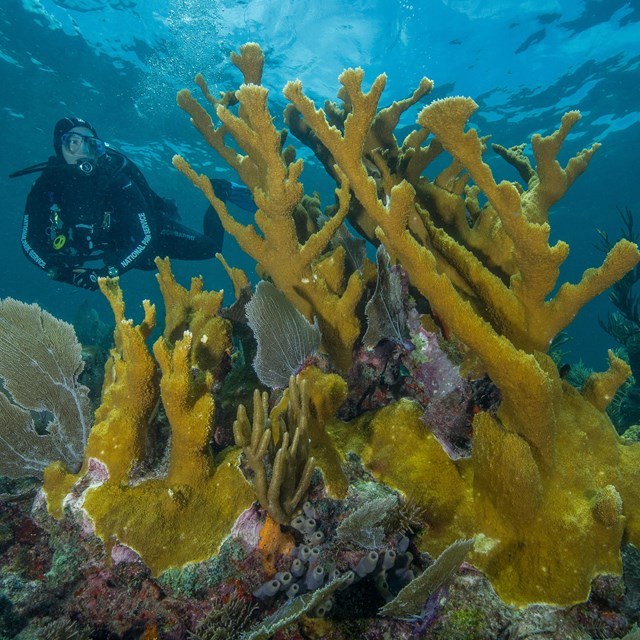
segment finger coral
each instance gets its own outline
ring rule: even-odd
[[[276,522],[287,524],[302,502],[309,487],[314,467],[314,459],[309,456],[309,441],[307,430],[309,407],[305,381],[298,387],[294,376],[291,376],[288,389],[287,418],[279,417],[279,428],[272,432],[271,421],[268,415],[268,396],[266,392],[261,396],[257,390],[254,394],[253,409],[253,421],[249,421],[245,407],[240,404],[234,427],[234,433],[236,444],[243,447],[248,463],[254,474],[253,483],[259,502]],[[270,479],[267,476],[267,464],[271,469]],[[267,463],[267,455],[270,459]]]

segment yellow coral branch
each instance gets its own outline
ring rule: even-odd
[[[190,91],[185,89],[177,93],[177,102],[179,106],[191,116],[191,122],[210,146],[218,152],[225,160],[229,165],[237,169],[240,163],[241,157],[232,149],[225,146],[224,139],[226,132],[226,127],[214,127],[211,117],[203,107],[195,100]],[[202,79],[200,84],[205,96],[209,97],[210,95]],[[219,103],[215,101],[216,106]]]
[[[544,137],[538,134],[532,136],[532,146],[536,163],[536,171],[537,183],[534,182],[524,200],[525,206],[533,200],[532,214],[534,221],[548,220],[548,208],[562,197],[574,181],[587,167],[592,156],[601,145],[597,142],[589,150],[584,150],[570,160],[563,170],[557,160],[557,156],[569,132],[582,115],[577,111],[572,111],[565,114],[562,119],[560,128],[550,136]]]
[[[106,365],[101,404],[96,413],[94,426],[89,437],[85,453],[85,462],[94,457],[105,464],[111,481],[115,483],[127,483],[134,468],[145,458],[149,423],[158,405],[158,395],[155,363],[148,350],[145,342],[155,325],[155,307],[148,302],[144,302],[145,318],[139,326],[124,318],[124,301],[117,279],[99,279],[99,286],[111,305],[116,319],[114,334],[115,346]],[[81,473],[86,472],[86,464]]]
[[[594,406],[602,412],[604,412],[613,399],[616,393],[623,383],[628,379],[632,372],[630,366],[623,360],[619,358],[610,350],[608,352],[609,368],[606,372],[598,373],[593,373],[588,377],[583,386],[582,395]]]
[[[245,289],[250,287],[249,279],[246,274],[242,269],[230,266],[221,253],[217,253],[215,257],[219,260],[232,282],[234,293],[236,300],[240,299],[241,292]]]
[[[213,375],[208,371],[200,378],[193,377],[191,368],[192,334],[186,330],[182,338],[171,345],[163,338],[158,339],[154,345],[154,354],[162,372],[160,387],[163,404],[172,429],[171,444],[171,453],[167,481],[170,487],[194,486],[210,478],[214,470],[210,447],[215,411],[215,404],[211,390],[213,386]]]
[[[260,47],[257,43],[251,42],[245,44],[240,47],[240,55],[233,52],[230,55],[231,62],[242,72],[244,83],[249,84],[260,84],[261,82],[264,63],[264,55]]]
[[[617,282],[637,264],[639,257],[637,245],[623,238],[612,247],[601,266],[597,268],[587,269],[584,273],[580,282],[576,285],[565,283],[561,286],[553,300],[547,303],[544,316],[548,340],[552,339],[555,335],[569,324],[578,312],[585,304]]]

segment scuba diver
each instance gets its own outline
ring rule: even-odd
[[[131,269],[155,269],[154,260],[157,255],[186,260],[199,260],[211,258],[221,250],[224,232],[218,216],[210,205],[203,218],[203,234],[180,223],[176,205],[172,200],[161,197],[151,189],[139,168],[123,154],[101,140],[90,123],[79,118],[67,117],[56,122],[53,137],[54,155],[48,161],[13,173],[10,178],[41,171],[26,200],[21,239],[24,253],[52,279],[90,290],[98,289],[98,277],[119,275]],[[248,188],[226,180],[212,179],[212,184],[218,197],[252,213],[256,208]]]

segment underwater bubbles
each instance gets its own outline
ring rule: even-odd
[[[225,9],[222,2],[210,2],[206,0],[171,0],[162,13],[156,12],[154,16],[164,27],[165,37],[156,47],[148,61],[148,73],[135,104],[140,116],[161,117],[166,109],[175,114],[175,93],[185,87],[193,86],[193,79],[198,72],[204,73],[213,90],[223,77],[222,67],[228,63],[228,33],[224,16]]]

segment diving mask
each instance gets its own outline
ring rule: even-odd
[[[95,160],[102,156],[106,152],[105,143],[101,140],[93,136],[88,136],[74,131],[70,131],[61,136],[62,149],[68,153],[72,157],[92,159]]]

